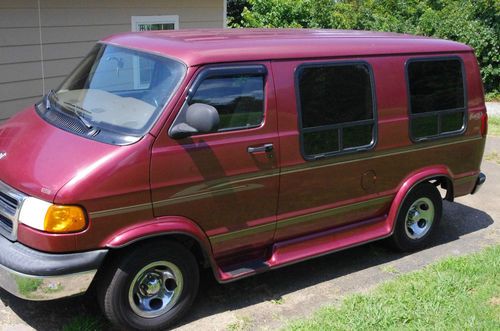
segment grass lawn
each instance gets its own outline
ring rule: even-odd
[[[367,294],[348,296],[339,307],[324,308],[309,320],[297,321],[289,325],[285,330],[428,330],[500,330],[500,245],[469,256],[449,258],[427,267],[420,271],[401,276],[384,284]]]
[[[109,325],[107,325],[107,322],[103,321],[99,318],[91,316],[77,316],[62,328],[63,331],[97,331],[109,329]]]
[[[500,136],[500,116],[490,116],[488,119],[488,133],[489,135],[493,135]]]
[[[486,93],[485,97],[485,101],[488,102],[492,102],[496,101],[496,102],[500,101],[500,91],[495,91],[497,92],[490,92]]]
[[[489,161],[492,161],[497,163],[500,164],[500,154],[495,151],[494,151],[490,153],[486,155],[485,154],[485,159]]]

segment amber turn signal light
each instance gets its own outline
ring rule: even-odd
[[[86,228],[87,224],[84,210],[80,207],[76,206],[65,206],[53,205],[48,208],[45,218],[44,223],[44,231],[52,233],[65,233],[78,232],[83,230]]]

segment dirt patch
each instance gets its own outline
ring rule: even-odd
[[[489,304],[493,306],[500,306],[500,297],[494,297],[489,300]]]

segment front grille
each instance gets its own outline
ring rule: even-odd
[[[0,215],[0,228],[7,232],[8,233],[12,233],[13,229],[13,222],[9,219],[2,215]]]
[[[0,181],[0,234],[11,240],[17,240],[17,225],[18,219],[19,209],[26,196],[22,193],[14,189]]]
[[[10,215],[14,216],[16,212],[18,205],[19,202],[15,199],[2,192],[0,192],[0,208],[2,208],[6,210]]]

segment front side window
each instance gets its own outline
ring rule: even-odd
[[[55,111],[76,116],[90,127],[97,128],[96,132],[107,131],[125,135],[142,136],[147,133],[166,103],[176,90],[186,72],[186,66],[177,61],[151,54],[110,45],[98,44],[76,69],[63,83],[60,88],[48,96],[48,104]]]
[[[218,131],[224,131],[248,128],[260,126],[264,118],[264,94],[265,78],[262,74],[248,73],[223,73],[209,76],[202,80],[188,103],[190,105],[197,103],[201,103],[210,105],[216,108],[219,114],[220,122]]]
[[[317,158],[337,153],[370,148],[375,142],[375,120],[374,113],[375,107],[369,66],[364,63],[340,64],[331,64],[304,66],[299,69],[297,76],[301,122],[301,129],[303,152],[306,158]]]
[[[441,59],[410,60],[407,65],[407,69],[410,109],[410,127],[411,137],[417,141],[446,135],[459,134],[465,128],[466,110],[465,90],[462,64],[459,59]]]

